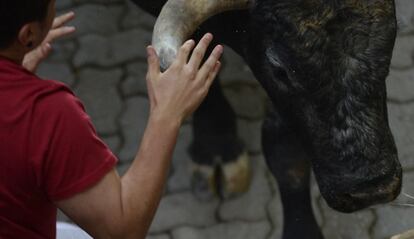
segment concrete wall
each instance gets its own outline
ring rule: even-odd
[[[130,3],[123,0],[57,0],[57,5],[60,12],[74,10],[77,15],[75,23],[78,30],[76,35],[54,44],[55,51],[48,61],[41,65],[39,72],[42,77],[61,80],[68,84],[84,102],[100,135],[119,157],[120,161],[118,168],[121,173],[129,166],[136,152],[148,115],[148,102],[146,98],[145,77],[146,70],[145,55],[145,46],[149,44],[154,19]],[[226,67],[222,71],[222,83],[228,96],[238,115],[239,134],[245,140],[254,163],[254,177],[251,190],[243,196],[234,200],[199,202],[193,197],[190,191],[188,167],[189,157],[186,151],[192,137],[192,130],[189,124],[183,125],[174,158],[173,167],[166,192],[151,230],[151,239],[230,238],[251,239],[280,238],[282,222],[280,201],[276,183],[265,167],[260,148],[260,126],[265,111],[267,98],[241,59],[230,51],[226,49],[225,58]],[[403,191],[414,195],[414,0],[397,0],[400,29],[394,53],[390,75],[387,80],[388,90],[390,123],[397,142],[401,161],[405,171]],[[341,214],[328,208],[314,184],[313,188],[314,208],[326,238],[372,239],[383,238],[414,227],[414,208],[389,205],[379,206],[350,215]],[[399,197],[399,202],[414,203],[406,197]]]

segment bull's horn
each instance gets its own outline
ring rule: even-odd
[[[200,24],[213,15],[226,11],[244,9],[249,8],[253,0],[169,0],[164,6],[158,18],[154,28],[152,43],[157,52],[160,57],[161,64],[161,68],[165,69],[169,67],[173,61],[181,44],[190,36]]]

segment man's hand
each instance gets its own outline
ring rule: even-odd
[[[65,26],[65,24],[74,19],[75,15],[73,12],[70,12],[55,18],[51,29],[42,44],[30,52],[26,54],[23,60],[23,65],[28,71],[35,72],[37,68],[41,61],[48,57],[52,50],[51,43],[57,39],[70,34],[75,31],[75,27],[71,26]]]
[[[148,47],[148,61],[149,67],[147,77],[148,92],[151,105],[151,117],[156,117],[167,118],[171,120],[177,120],[179,124],[194,111],[201,103],[206,96],[210,87],[220,68],[221,64],[219,61],[223,51],[223,47],[218,44],[206,62],[202,66],[201,64],[207,49],[213,38],[212,34],[206,34],[200,41],[189,58],[191,52],[196,44],[193,40],[186,41],[178,52],[177,58],[168,70],[163,73],[160,72],[159,60],[153,47]]]
[[[93,238],[100,238],[145,239],[149,227],[164,191],[165,183],[168,176],[172,156],[182,120],[198,106],[206,95],[210,86],[220,67],[219,59],[223,50],[222,46],[217,46],[205,64],[200,67],[205,52],[212,39],[212,35],[208,34],[203,38],[195,49],[189,61],[188,57],[195,44],[194,41],[189,41],[183,45],[176,60],[170,68],[164,73],[160,72],[158,57],[152,47],[148,48],[149,69],[147,78],[151,107],[151,114],[138,152],[133,163],[121,179],[115,169],[105,175],[99,182],[88,189],[69,198],[56,202],[57,206],[75,222],[89,233]]]

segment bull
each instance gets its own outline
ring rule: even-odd
[[[402,171],[393,137],[389,127],[387,112],[385,79],[389,72],[389,66],[396,35],[395,5],[393,0],[168,0],[132,0],[140,7],[158,17],[154,30],[153,43],[161,59],[162,68],[167,68],[174,58],[180,45],[190,37],[198,38],[206,32],[214,33],[216,42],[228,45],[244,59],[268,95],[273,105],[266,117],[262,129],[262,147],[269,169],[276,178],[279,185],[284,212],[283,239],[310,238],[323,238],[312,211],[309,187],[310,169],[314,172],[321,194],[331,208],[344,212],[353,212],[375,204],[390,202],[400,194]],[[193,120],[195,137],[191,150],[194,162],[202,167],[213,168],[218,155],[224,165],[223,178],[240,178],[242,182],[247,181],[248,170],[243,161],[244,149],[235,131],[235,115],[222,93],[219,84],[215,83],[206,101],[196,113]],[[233,192],[242,191],[247,187],[228,184],[226,191]],[[236,165],[237,170],[225,170]]]

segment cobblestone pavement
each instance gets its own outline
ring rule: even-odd
[[[57,0],[59,11],[74,10],[78,16],[75,22],[78,30],[76,36],[68,38],[54,45],[55,52],[50,59],[39,68],[40,75],[53,79],[59,79],[71,86],[84,103],[95,124],[100,135],[120,159],[119,170],[122,174],[129,165],[137,149],[148,115],[148,106],[144,77],[146,72],[145,55],[145,46],[149,44],[154,19],[146,14],[129,2],[121,0]],[[250,191],[239,198],[224,201],[214,200],[201,202],[194,198],[189,189],[189,156],[186,149],[192,138],[192,128],[188,123],[182,128],[173,161],[173,167],[165,194],[151,229],[150,239],[234,238],[245,239],[280,238],[282,222],[281,207],[277,185],[265,166],[260,147],[260,128],[267,100],[265,95],[241,59],[229,50],[226,50],[222,78],[223,87],[238,115],[239,136],[245,140],[253,162],[254,176]],[[390,75],[387,80],[388,90],[390,123],[398,146],[400,157],[405,172],[403,191],[414,195],[414,0],[397,0],[397,10],[400,29],[394,52]],[[319,194],[317,187],[314,183],[312,190],[314,211],[327,239],[382,239],[414,227],[414,208],[391,205],[378,206],[353,214],[342,214],[329,209]],[[408,198],[401,196],[397,202],[409,204]]]

